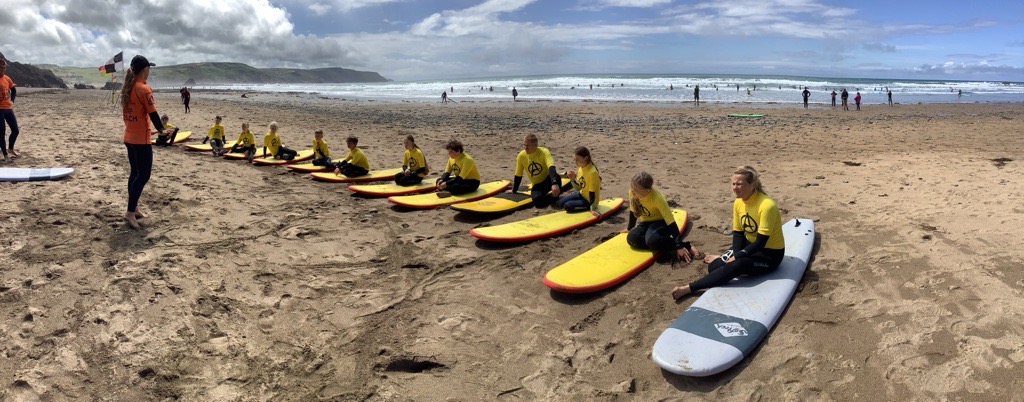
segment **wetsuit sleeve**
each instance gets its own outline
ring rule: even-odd
[[[444,172],[437,181],[440,182],[446,181],[449,179],[450,175],[450,173],[448,172]]]
[[[768,241],[769,237],[768,235],[758,234],[754,242],[751,243],[741,250],[736,251],[734,255],[738,258],[745,257],[753,254],[763,250]]]
[[[637,219],[635,215],[632,213],[630,213],[628,222],[627,229],[632,229],[636,224]]]
[[[513,184],[511,190],[512,193],[517,193],[522,180],[522,176],[518,175],[517,175],[515,176],[514,177]]]
[[[591,209],[592,209],[596,210],[598,202],[596,193],[593,191],[589,191],[589,201],[591,205]]]
[[[556,169],[554,166],[549,166],[549,178],[551,179],[552,183],[561,187],[561,178]]]
[[[11,87],[9,91],[10,93],[10,99],[13,103],[15,100],[17,92],[16,87]]]
[[[680,234],[680,230],[677,222],[673,222],[667,226],[667,231],[668,231],[667,235],[672,239],[677,241]]]
[[[745,238],[744,232],[735,230],[732,233],[732,245],[730,248],[734,253],[743,249],[744,244],[746,239]]]
[[[149,116],[154,127],[157,131],[161,132],[165,129],[164,128],[160,119],[158,112],[154,111],[149,113]]]

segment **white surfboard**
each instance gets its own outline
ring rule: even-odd
[[[68,176],[74,172],[74,168],[58,167],[52,167],[48,168],[0,168],[0,182],[42,181],[47,180],[56,180]]]
[[[652,359],[662,368],[673,373],[691,376],[708,376],[724,371],[739,362],[759,344],[772,328],[791,299],[803,275],[813,247],[815,235],[814,222],[809,219],[800,218],[791,220],[783,225],[786,248],[785,256],[780,266],[774,271],[765,275],[735,279],[726,285],[709,289],[676,319],[659,337],[653,346]]]

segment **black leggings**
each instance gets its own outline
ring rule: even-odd
[[[127,150],[128,158],[130,166],[130,174],[128,180],[128,203],[127,212],[136,212],[139,199],[144,187],[147,183],[150,177],[153,159],[152,146],[149,144],[131,144],[125,143]]]
[[[627,233],[627,242],[631,247],[639,249],[647,249],[655,251],[667,251],[676,249],[676,237],[678,237],[678,233],[670,233],[670,229],[664,220],[658,220],[638,223]]]
[[[718,257],[708,265],[708,274],[694,282],[689,283],[691,292],[722,285],[741,275],[756,275],[768,273],[776,269],[781,264],[786,250],[766,249],[745,257],[739,258],[730,263],[725,263]]]
[[[453,195],[457,195],[469,193],[475,191],[479,188],[480,182],[479,180],[469,179],[463,179],[460,177],[456,176],[446,181],[445,188],[442,190],[448,192]]]
[[[245,146],[239,143],[232,146],[229,151],[231,153],[245,153],[246,157],[251,157],[255,155],[256,149],[255,145],[251,146]]]
[[[530,195],[533,202],[534,207],[539,208],[543,208],[547,207],[558,200],[555,197],[551,195],[551,188],[552,184],[550,176],[544,181],[532,186]]]
[[[13,150],[15,147],[15,143],[19,133],[19,130],[16,118],[13,109],[0,109],[0,147],[4,156],[8,156],[8,149]],[[5,145],[4,136],[6,130],[6,125],[10,125],[11,129],[9,140]]]
[[[410,172],[407,174],[399,172],[395,176],[395,183],[400,186],[412,186],[418,184],[422,182],[423,178],[414,172]]]
[[[363,176],[368,174],[368,170],[362,167],[342,162],[335,165],[341,174],[347,177],[356,177]]]
[[[281,146],[278,151],[274,156],[275,158],[283,160],[290,160],[294,159],[297,154],[298,153],[294,150]]]
[[[321,158],[317,158],[312,160],[312,165],[317,166],[333,166],[332,162],[330,158],[331,157],[323,157]]]

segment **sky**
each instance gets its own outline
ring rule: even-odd
[[[1024,1],[950,0],[915,1],[728,0],[710,1],[632,0],[142,0],[4,0],[0,12],[0,50],[10,61],[95,68],[123,49],[126,60],[139,53],[159,65],[205,62],[241,62],[257,67],[341,67],[375,72],[396,81],[530,75],[624,73],[680,74],[764,74],[827,77],[1003,81],[1024,81]]]

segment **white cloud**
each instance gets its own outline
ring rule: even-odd
[[[644,8],[670,4],[673,0],[601,0],[599,1],[603,6],[620,7],[635,7]]]
[[[279,3],[289,6],[294,6],[309,9],[317,15],[323,15],[331,11],[335,11],[344,13],[363,8],[375,6],[390,3],[405,2],[409,0],[283,0]]]

